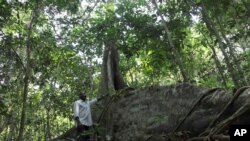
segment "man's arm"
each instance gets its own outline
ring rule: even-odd
[[[79,119],[79,103],[75,102],[74,105],[73,109],[74,115],[74,119],[76,120],[77,126],[81,125],[81,123]]]
[[[98,101],[102,100],[102,99],[107,96],[109,95],[105,95],[103,96],[102,96],[98,98],[93,99],[89,101],[90,103],[90,105],[92,105]]]
[[[81,123],[79,119],[79,117],[75,117],[75,118],[77,125],[77,126],[81,125]]]

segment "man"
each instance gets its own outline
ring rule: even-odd
[[[79,100],[75,101],[74,103],[73,110],[74,114],[74,118],[76,122],[77,130],[77,132],[79,136],[77,141],[88,141],[90,140],[90,136],[88,133],[89,129],[91,128],[93,124],[91,112],[91,105],[92,105],[103,98],[104,96],[101,97],[97,99],[97,98],[91,100],[87,100],[84,92],[81,92],[79,95]]]

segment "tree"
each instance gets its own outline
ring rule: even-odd
[[[24,85],[23,93],[22,106],[22,111],[20,125],[19,132],[18,136],[17,141],[19,141],[23,140],[23,132],[25,127],[26,113],[27,102],[27,98],[29,91],[29,82],[32,74],[31,73],[32,69],[31,62],[31,50],[32,46],[31,39],[32,30],[35,19],[38,15],[38,11],[36,10],[40,9],[36,6],[35,6],[33,11],[31,13],[29,24],[27,26],[27,31],[26,48],[26,59],[25,64],[26,64],[25,68]]]
[[[183,79],[184,82],[188,82],[189,80],[188,76],[187,75],[187,71],[186,73],[185,68],[183,64],[182,57],[177,50],[173,43],[170,31],[169,30],[165,20],[164,19],[164,18],[160,10],[159,9],[157,4],[155,0],[152,1],[155,7],[156,7],[157,13],[159,13],[159,15],[161,18],[161,20],[162,22],[166,33],[167,39],[169,43],[169,45],[173,53],[174,57],[182,75]]]
[[[107,27],[109,28],[104,29],[107,34],[106,38],[103,39],[104,45],[103,61],[102,68],[102,79],[100,83],[100,89],[99,94],[108,94],[112,92],[113,90],[117,91],[125,88],[128,85],[126,85],[120,72],[119,63],[119,55],[118,50],[116,47],[117,38],[115,37],[116,33],[115,34],[116,29],[112,29],[112,27]],[[114,5],[114,1],[108,1],[107,4],[107,14],[111,16],[111,17],[115,16]]]
[[[237,78],[235,70],[234,71],[233,66],[231,62],[230,61],[229,57],[226,52],[224,48],[224,43],[223,45],[222,39],[219,34],[217,30],[216,30],[214,25],[211,21],[206,10],[205,6],[202,3],[202,13],[203,19],[205,22],[207,26],[211,33],[212,34],[214,34],[219,43],[219,46],[223,54],[224,55],[228,70],[229,70],[230,74],[235,86],[238,87],[241,85],[238,78]]]

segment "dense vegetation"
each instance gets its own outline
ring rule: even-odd
[[[120,70],[128,86],[136,88],[152,85],[165,85],[186,82],[208,87],[238,88],[249,84],[250,78],[250,52],[249,48],[250,38],[250,2],[246,0],[155,0],[148,1],[144,0],[116,0],[100,1],[84,0],[80,1],[50,0],[0,0],[0,7],[0,129],[0,140],[6,141],[13,140],[49,140],[65,131],[73,125],[71,109],[71,105],[79,91],[85,90],[91,98],[97,96],[100,79],[102,59],[106,41],[112,41],[120,52]]]

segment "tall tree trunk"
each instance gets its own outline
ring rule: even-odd
[[[27,30],[26,48],[26,63],[25,70],[24,83],[24,87],[22,101],[22,108],[20,124],[18,138],[17,136],[17,141],[22,141],[23,135],[25,128],[26,113],[27,103],[28,89],[29,85],[29,81],[31,73],[31,68],[30,64],[31,58],[31,41],[32,28],[36,12],[35,14],[36,7],[32,12],[30,17],[30,21],[27,27],[28,32]]]
[[[50,110],[48,107],[46,110],[46,128],[47,126],[46,134],[46,138],[49,140],[51,140],[51,136],[50,125]]]
[[[209,45],[209,46],[212,50],[213,54],[212,58],[213,57],[215,64],[218,70],[219,74],[221,78],[221,82],[219,83],[222,83],[225,88],[227,88],[227,84],[226,79],[223,73],[223,69],[220,62],[218,58],[214,47]]]
[[[123,89],[127,87],[127,84],[125,83],[120,70],[119,65],[119,55],[118,50],[115,43],[117,38],[112,36],[107,39],[104,40],[104,45],[103,62],[102,66],[101,79],[99,91],[99,95],[109,94],[109,95],[115,92]],[[107,129],[110,129],[111,125],[110,127],[112,121],[108,119],[112,116],[112,112],[107,112],[106,111],[104,119],[101,112],[99,116],[98,122],[100,122],[101,126]],[[113,16],[115,16],[115,5],[114,0],[108,0],[107,3],[109,5],[107,10],[111,11],[113,12]],[[109,135],[111,134],[111,130],[106,130],[99,135],[102,136]],[[107,105],[112,99],[106,100],[107,101],[102,101],[103,105]]]
[[[155,7],[157,11],[158,14],[159,12],[159,15],[161,18],[162,23],[164,27],[165,31],[167,35],[168,42],[170,47],[173,52],[174,56],[174,60],[175,59],[178,66],[180,70],[181,76],[182,74],[183,80],[184,82],[188,82],[189,80],[188,74],[185,70],[184,63],[183,65],[182,57],[176,48],[173,42],[171,35],[170,30],[169,30],[165,20],[164,19],[162,14],[158,7],[158,6],[155,0],[152,0],[152,2]]]
[[[105,45],[104,51],[102,69],[102,79],[100,84],[99,93],[100,94],[107,94],[114,90],[116,91],[127,87],[127,85],[124,81],[124,80],[120,71],[119,64],[119,55],[117,47],[116,49],[115,41],[116,41],[115,37],[112,39],[110,38],[104,41],[104,47]],[[113,13],[115,17],[115,1],[113,0],[109,0],[105,3],[109,5],[108,8],[108,10],[113,12]]]
[[[233,62],[233,64],[235,64],[238,71],[238,73],[237,73],[241,83],[239,83],[243,86],[246,86],[247,84],[247,82],[245,78],[244,73],[240,65],[241,64],[236,57],[234,51],[233,46],[226,36],[225,31],[221,24],[219,19],[218,18],[217,16],[216,19],[220,28],[221,35],[226,42],[226,44],[229,49],[229,53],[231,58],[232,58]]]
[[[115,46],[114,42],[110,41],[106,41],[108,42],[105,42],[105,47],[103,59],[102,72],[102,79],[100,85],[100,94],[108,94],[110,91],[115,90],[120,90],[128,86],[126,84],[124,81],[119,68],[119,56],[118,51]]]
[[[225,50],[224,45],[222,39],[219,34],[219,33],[215,27],[214,23],[211,20],[204,5],[205,4],[201,4],[201,10],[203,19],[207,27],[211,34],[211,35],[215,35],[216,39],[217,39],[219,44],[219,48],[220,48],[225,59],[226,64],[231,77],[235,86],[235,87],[239,87],[241,86],[239,81],[239,77],[238,79],[237,76],[229,57]]]

